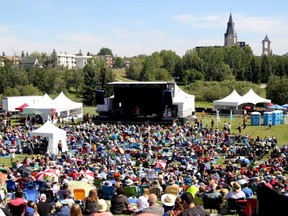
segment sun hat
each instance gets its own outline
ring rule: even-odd
[[[126,185],[129,186],[134,184],[132,183],[134,183],[132,179],[127,179],[125,182]]]
[[[103,212],[107,211],[107,204],[105,200],[103,199],[99,199],[97,203],[97,209],[99,212]]]
[[[232,181],[230,184],[232,187],[234,191],[239,192],[241,191],[241,186],[238,182]]]
[[[166,206],[174,206],[176,198],[177,198],[177,196],[172,194],[164,194],[161,196],[161,200],[162,204],[164,204]]]

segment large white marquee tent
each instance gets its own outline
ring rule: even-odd
[[[47,151],[50,153],[58,154],[58,143],[60,139],[62,143],[62,150],[63,152],[68,151],[68,149],[66,137],[66,131],[61,129],[57,127],[50,121],[46,121],[41,127],[31,132],[30,133],[30,137],[37,136],[46,136],[48,139],[48,146]]]
[[[62,118],[63,119],[71,119],[73,115],[74,119],[75,119],[83,117],[83,104],[72,101],[68,98],[65,96],[63,92],[61,92],[54,100],[50,98],[46,93],[41,100],[34,104],[29,105],[29,106],[24,108],[23,110],[23,114],[33,114],[40,115],[42,118],[43,122],[45,122],[53,117],[53,119],[55,122],[58,116]]]
[[[213,101],[213,107],[216,109],[236,109],[236,111],[239,107],[239,106],[247,104],[251,104],[254,106],[261,103],[269,105],[267,104],[271,103],[271,100],[270,99],[266,99],[261,97],[254,92],[253,89],[250,89],[245,95],[241,96],[238,93],[235,89],[229,94],[229,95],[222,99]]]

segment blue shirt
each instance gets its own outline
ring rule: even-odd
[[[70,208],[66,205],[64,205],[61,209],[61,210],[56,213],[55,216],[70,216]]]
[[[241,190],[245,193],[247,199],[250,198],[254,197],[253,196],[253,192],[250,188],[246,187]]]

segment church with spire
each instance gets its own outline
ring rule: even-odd
[[[238,42],[237,34],[235,30],[235,27],[232,16],[232,13],[230,13],[229,19],[227,25],[226,33],[224,35],[224,46],[238,46],[242,48],[245,47],[246,43],[244,42]]]
[[[235,29],[235,25],[233,21],[232,13],[230,11],[229,19],[227,25],[226,31],[224,34],[224,46],[237,46],[241,48],[246,48],[244,47],[249,46],[246,42],[242,41],[238,41],[238,38],[237,33]],[[267,36],[267,34],[262,42],[262,55],[267,55],[272,54],[271,48],[270,46],[271,42]],[[200,49],[207,47],[208,46],[196,46],[195,48],[199,53]],[[214,48],[219,48],[223,46],[215,45]]]

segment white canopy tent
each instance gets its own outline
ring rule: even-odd
[[[45,122],[51,119],[52,114],[53,115],[53,119],[55,122],[58,116],[59,116],[63,119],[69,119],[73,116],[75,119],[83,117],[83,104],[72,101],[68,98],[65,96],[63,92],[61,92],[54,100],[49,97],[49,95],[45,94],[41,100],[34,104],[24,108],[23,110],[23,114],[27,113],[28,114],[37,114],[41,116],[44,123]]]
[[[62,91],[53,101],[56,106],[56,111],[59,117],[60,115],[61,117],[61,112],[67,113],[65,117],[70,119],[73,115],[74,118],[78,118],[83,117],[83,104],[81,103],[75,102],[71,100],[67,97],[65,95]]]
[[[48,94],[45,94],[41,100],[40,100],[36,103],[28,106],[23,109],[23,114],[25,114],[29,115],[33,114],[33,113],[41,116],[43,121],[44,122],[48,120],[50,115],[51,115],[52,109],[56,109],[54,108],[56,107],[53,101]]]
[[[229,95],[224,98],[223,98],[219,100],[214,100],[213,103],[213,107],[216,109],[238,109],[238,104],[242,102],[242,98],[235,89],[229,94]]]
[[[271,101],[270,99],[266,99],[261,97],[254,92],[252,88],[246,93],[246,94],[242,96],[242,103],[240,104],[250,103],[255,105],[259,103],[264,103],[268,104],[272,102]]]
[[[195,96],[190,94],[188,94],[180,89],[175,82],[174,89],[173,104],[176,105],[178,105],[178,117],[183,118],[190,116],[193,111],[195,111]]]
[[[31,132],[30,133],[30,137],[37,136],[45,136],[49,139],[47,152],[57,154],[58,152],[58,143],[60,139],[62,143],[62,148],[63,152],[68,151],[68,149],[66,137],[66,131],[59,128],[54,125],[53,124],[51,121],[47,121],[46,123],[39,128]]]
[[[272,102],[270,101],[272,100],[263,98],[258,95],[251,89],[244,95],[242,96],[239,95],[235,89],[229,94],[229,95],[222,99],[213,101],[213,107],[216,109],[238,109],[240,105],[249,104],[253,104],[254,106],[259,103],[266,103],[268,104]]]

